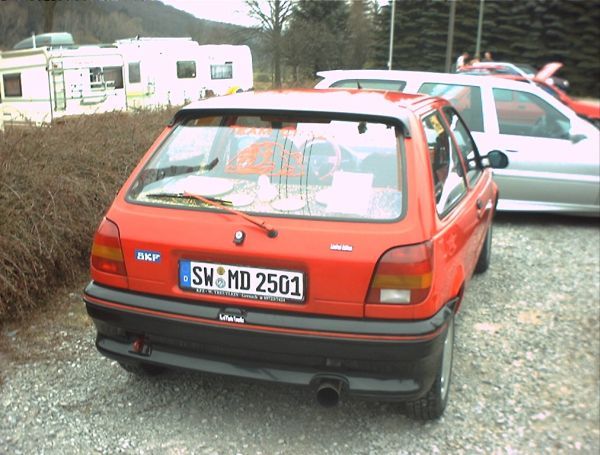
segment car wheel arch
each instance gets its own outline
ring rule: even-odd
[[[460,285],[456,294],[456,302],[453,309],[455,314],[457,314],[460,310],[462,303],[464,295],[465,286],[463,280]]]
[[[453,277],[449,279],[442,284],[434,291],[440,299],[436,304],[438,309],[452,301],[455,301],[452,312],[457,313],[461,305],[465,289],[465,283],[466,281],[463,267],[457,267],[457,269],[453,271]]]

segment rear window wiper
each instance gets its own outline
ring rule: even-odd
[[[231,201],[218,198],[204,196],[188,192],[178,193],[168,193],[149,193],[145,194],[145,197],[152,198],[167,198],[190,199],[195,199],[206,204],[226,211],[239,216],[251,223],[266,231],[268,237],[273,238],[277,237],[278,231],[265,221],[251,216],[245,213],[232,208],[233,203]]]
[[[183,195],[197,199],[205,203],[222,209],[228,212],[233,214],[238,215],[247,221],[265,230],[269,238],[274,238],[278,236],[278,231],[276,230],[269,224],[266,221],[257,219],[240,211],[234,209],[229,206],[220,203],[204,196],[186,192]]]
[[[198,199],[190,194],[184,193],[156,192],[158,193],[146,193],[144,196],[148,198],[154,198],[161,199],[165,198],[182,199]],[[210,202],[200,201],[211,205],[212,202],[220,204],[224,206],[229,207],[233,205],[232,201],[227,200],[219,198],[209,197],[203,197]]]

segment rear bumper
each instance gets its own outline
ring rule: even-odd
[[[243,315],[244,323],[232,323],[218,320],[225,308],[196,301],[192,303],[108,288],[91,282],[85,289],[84,299],[88,313],[93,320],[98,332],[96,346],[103,355],[122,361],[141,362],[219,374],[305,386],[317,386],[324,379],[335,379],[341,381],[344,393],[389,400],[407,400],[420,397],[429,390],[437,372],[448,319],[456,302],[450,302],[430,319],[418,321],[361,320],[258,311],[253,309],[233,310]],[[133,353],[132,343],[142,337],[145,347],[142,354]]]

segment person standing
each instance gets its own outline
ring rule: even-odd
[[[463,52],[457,59],[456,64],[456,69],[457,71],[461,68],[466,65],[469,60],[470,56],[471,55],[467,52]]]

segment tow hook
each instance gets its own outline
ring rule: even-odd
[[[150,356],[152,350],[151,346],[143,336],[139,336],[134,339],[128,352],[138,355],[143,356]]]

